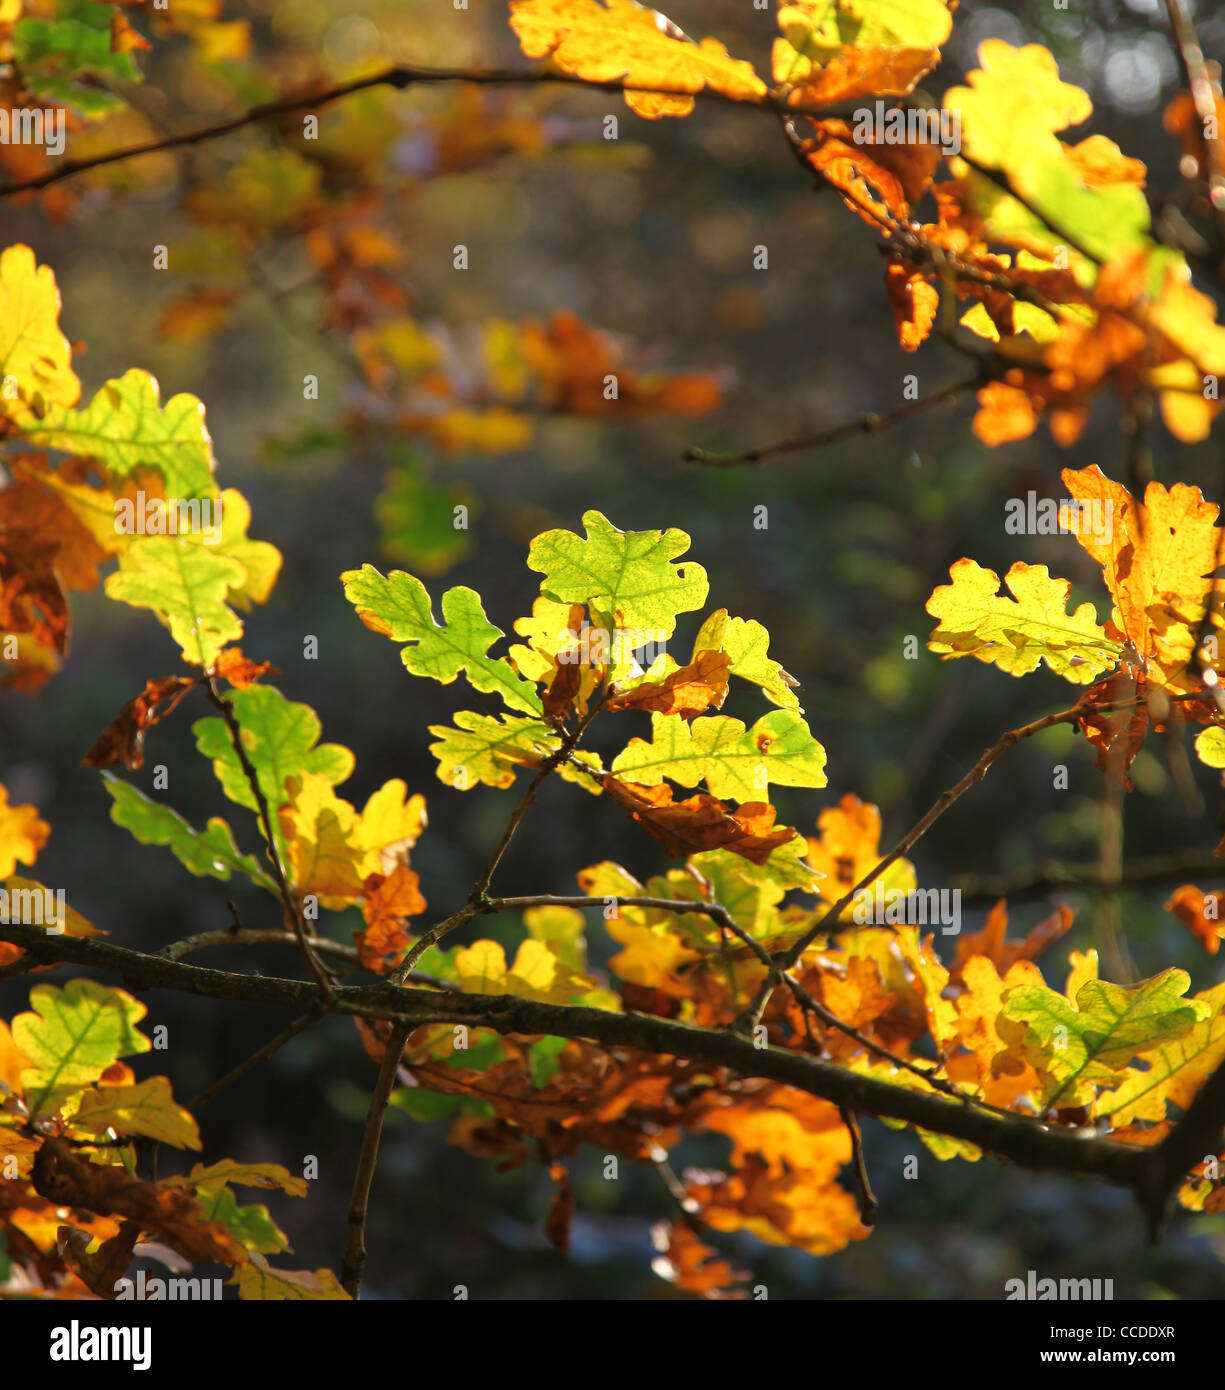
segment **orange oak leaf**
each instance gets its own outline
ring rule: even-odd
[[[972,956],[982,956],[991,960],[1002,975],[1018,960],[1032,960],[1049,945],[1064,936],[1071,927],[1075,914],[1073,909],[1060,903],[1052,914],[1039,923],[1020,941],[1005,941],[1008,917],[1005,899],[1001,899],[992,908],[984,926],[980,931],[959,937],[952,974],[956,975]]]
[[[749,1278],[748,1272],[736,1269],[727,1261],[721,1258],[715,1248],[704,1243],[687,1220],[657,1223],[652,1229],[652,1242],[658,1254],[652,1263],[653,1272],[679,1289],[710,1299],[744,1299],[748,1297],[747,1291],[733,1287]]]
[[[1164,904],[1165,910],[1172,912],[1184,923],[1209,954],[1216,954],[1225,935],[1225,923],[1221,922],[1220,895],[1216,893],[1206,895],[1193,885],[1187,884],[1176,889],[1168,901]]]
[[[840,193],[846,205],[877,231],[888,217],[909,218],[910,210],[928,188],[943,156],[939,146],[931,143],[893,144],[883,140],[859,140],[847,121],[832,119],[806,122],[814,134],[802,144],[803,155],[808,164]]]
[[[376,873],[369,875],[363,885],[361,907],[367,926],[354,931],[354,939],[363,965],[377,973],[383,973],[388,969],[387,958],[401,955],[410,942],[405,926],[409,919],[425,911],[427,904],[420,892],[418,874],[401,864],[386,876]]]
[[[904,351],[915,352],[929,335],[939,306],[939,295],[932,285],[909,269],[901,261],[890,261],[886,269],[886,289],[900,345]]]
[[[33,866],[40,850],[44,847],[51,831],[49,824],[42,819],[33,805],[25,804],[13,806],[9,804],[7,788],[0,782],[0,880],[6,879],[13,873],[18,862]]]
[[[863,45],[843,49],[822,66],[812,65],[792,89],[788,99],[793,102],[836,104],[863,96],[884,97],[908,95],[919,79],[939,60],[939,50],[930,48]]]
[[[689,1175],[685,1194],[695,1203],[701,1220],[715,1230],[726,1232],[748,1230],[767,1243],[788,1245],[814,1255],[830,1254],[870,1235],[870,1228],[863,1226],[855,1199],[837,1183],[815,1181],[806,1173],[785,1170],[773,1173],[763,1159],[751,1154],[740,1170],[725,1177],[715,1174]]]
[[[226,680],[237,689],[246,689],[266,674],[280,674],[279,669],[274,667],[268,662],[255,662],[245,657],[240,647],[232,647],[224,650],[219,654],[213,668],[214,675]]]
[[[1110,637],[1132,643],[1145,679],[1177,692],[1199,688],[1199,673],[1187,673],[1216,565],[1220,536],[1217,505],[1207,502],[1198,488],[1179,483],[1169,487],[1150,481],[1141,503],[1095,465],[1078,471],[1067,469],[1060,475],[1079,507],[1079,523],[1073,529],[1080,544],[1100,565],[1115,605],[1106,630]],[[1100,527],[1087,523],[1090,516],[1110,523]]]
[[[836,806],[823,810],[817,821],[817,836],[808,838],[808,864],[824,877],[817,886],[818,895],[827,903],[835,903],[877,866],[882,856],[879,846],[882,829],[881,813],[874,804],[863,801],[852,793],[846,793]],[[900,857],[883,873],[883,886],[909,891],[916,887],[914,868],[910,861]]]

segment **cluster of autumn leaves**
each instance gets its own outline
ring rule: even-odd
[[[916,926],[862,925],[830,909],[882,860],[877,811],[849,794],[821,814],[814,838],[776,824],[770,786],[824,787],[826,759],[762,625],[717,609],[703,619],[684,663],[665,650],[642,668],[628,634],[671,641],[681,615],[706,609],[710,585],[682,530],[622,532],[593,510],[580,534],[557,528],[537,536],[526,556],[542,590],[503,656],[478,594],[456,585],[435,603],[419,578],[366,566],[341,576],[346,596],[366,627],[399,645],[406,672],[499,698],[503,714],[463,711],[431,729],[439,779],[450,789],[501,788],[547,769],[614,804],[683,864],[642,882],[618,863],[595,863],[577,876],[616,946],[608,979],[588,963],[585,914],[570,905],[530,907],[513,959],[492,939],[424,953],[425,977],[465,993],[645,1012],[717,1028],[734,1021],[764,979],[761,961],[706,913],[614,904],[625,897],[723,905],[746,935],[771,950],[822,928],[796,966],[797,983],[851,1031],[824,1028],[780,989],[763,1016],[770,1046],[806,1051],[904,1087],[955,1086],[978,1102],[1064,1124],[1103,1123],[1120,1139],[1151,1144],[1225,1053],[1225,985],[1188,997],[1189,976],[1174,969],[1131,987],[1099,980],[1096,952],[1075,953],[1065,990],[1048,987],[1032,959],[1071,925],[1066,907],[1018,941],[1008,941],[1003,903],[946,965]],[[99,736],[84,761],[104,770],[114,819],[143,843],[164,845],[196,876],[243,876],[278,899],[271,861],[242,850],[230,822],[214,816],[202,831],[110,769],[143,765],[145,736],[203,685],[229,707],[191,727],[225,797],[258,818],[261,793],[294,909],[314,927],[319,911],[360,910],[355,942],[361,965],[385,976],[406,956],[426,907],[410,857],[427,824],[423,798],[392,778],[359,810],[336,792],[355,766],[349,749],[325,741],[316,715],[265,682],[270,669],[241,655],[238,604],[267,597],[280,556],[246,534],[248,514],[238,493],[218,491],[200,405],[180,396],[160,409],[153,379],[130,372],[78,409],[50,274],[17,247],[0,264],[29,327],[6,352],[19,389],[7,409],[13,481],[6,490],[4,627],[17,632],[22,683],[44,679],[67,643],[65,564],[91,545],[94,568],[113,558],[107,595],[157,615],[190,672],[149,681]],[[449,1025],[425,1025],[410,1035],[402,1065],[415,1082],[392,1101],[418,1118],[451,1118],[453,1142],[514,1164],[543,1157],[558,1187],[545,1230],[564,1249],[573,1202],[565,1165],[586,1142],[635,1162],[657,1162],[689,1131],[728,1137],[730,1172],[685,1175],[686,1214],[658,1232],[660,1272],[694,1293],[729,1293],[740,1276],[707,1245],[709,1231],[740,1231],[819,1255],[867,1235],[856,1197],[839,1180],[852,1140],[837,1106],[770,1081],[734,1078],[710,1067],[557,1037],[505,1037],[479,1028],[463,1050]],[[286,1168],[224,1161],[151,1182],[134,1171],[137,1139],[198,1150],[197,1125],[162,1075],[139,1080],[121,1058],[149,1050],[141,1005],[121,990],[79,980],[32,988],[29,1009],[0,1031],[1,1121],[12,1174],[0,1188],[11,1292],[107,1297],[135,1251],[160,1243],[190,1260],[229,1263],[242,1297],[340,1297],[329,1271],[286,1271],[268,1263],[288,1242],[263,1205],[238,1205],[236,1185],[305,1191]],[[1037,566],[1014,565],[1002,597],[997,576],[963,560],[931,599],[933,652],[988,661],[1017,676],[1043,661],[1086,691],[1084,729],[1106,756],[1121,736],[1088,702],[1125,685],[1139,700],[1125,730],[1134,757],[1137,709],[1160,726],[1176,708],[1214,733],[1223,722],[1207,698],[1158,707],[1157,698],[1195,691],[1195,642],[1210,594],[1216,513],[1192,488],[1151,485],[1142,505],[1093,468],[1064,477],[1074,499],[1107,498],[1114,508],[1111,540],[1079,534],[1101,565],[1115,608],[1101,627],[1089,603],[1067,614],[1068,585]],[[221,543],[206,547],[200,534],[117,535],[104,524],[132,485],[226,499]],[[0,876],[13,891],[16,863],[33,864],[50,831],[34,807],[8,805],[0,808]],[[633,734],[607,763],[580,742],[594,718],[640,728],[649,714],[650,738]],[[720,713],[735,677],[772,707],[751,724]],[[1217,1209],[1223,1189],[1208,1175],[1183,1186],[1184,1204]],[[913,866],[899,858],[882,873],[882,886],[906,894],[916,887]],[[970,1144],[921,1133],[937,1158],[979,1156]],[[359,1023],[367,1051],[382,1056],[386,1027]],[[97,930],[69,909],[63,929],[80,936]],[[0,965],[20,966],[21,948],[6,943]],[[581,641],[583,632],[626,635],[627,641]]]
[[[610,802],[682,864],[644,881],[610,861],[583,868],[577,883],[594,904],[632,896],[721,905],[759,946],[777,950],[822,925],[793,974],[848,1031],[823,1027],[780,988],[763,1016],[770,1047],[793,1048],[916,1090],[952,1085],[976,1102],[1152,1144],[1225,1056],[1225,985],[1191,995],[1187,973],[1171,969],[1132,987],[1099,980],[1096,952],[1074,953],[1063,990],[1047,985],[1033,958],[1071,926],[1067,908],[1013,942],[1002,903],[946,964],[915,926],[860,925],[829,910],[881,862],[879,815],[849,794],[821,814],[813,838],[777,824],[769,787],[823,788],[826,760],[761,624],[717,609],[702,620],[686,660],[576,652],[578,632],[675,634],[680,615],[704,611],[710,587],[681,530],[624,532],[590,511],[582,535],[558,528],[536,537],[527,558],[541,592],[504,655],[477,593],[457,585],[435,603],[419,578],[366,566],[341,578],[365,626],[399,644],[407,672],[499,698],[503,713],[464,711],[430,730],[439,779],[448,789],[503,788],[547,770]],[[69,593],[98,585],[115,601],[154,612],[190,672],[148,681],[85,755],[105,775],[115,821],[143,843],[165,846],[196,876],[243,876],[278,900],[271,849],[302,920],[355,908],[360,964],[384,976],[405,958],[427,909],[411,859],[426,822],[424,798],[392,778],[359,809],[338,793],[355,760],[238,649],[243,613],[268,598],[281,565],[276,548],[247,536],[251,511],[239,492],[220,488],[201,402],[185,394],[163,403],[153,377],[129,370],[82,405],[52,272],[20,245],[0,254],[0,406],[8,484],[0,494],[0,628],[7,683],[33,693],[58,671],[69,649]],[[1017,365],[980,395],[979,435],[1015,438],[1045,410],[1058,439],[1075,437],[1094,389],[1160,389],[1167,424],[1186,439],[1206,431],[1213,410],[1198,384],[1220,353],[1221,334],[1176,256],[1149,243],[1138,167],[1100,139],[1068,147],[1056,135],[1089,112],[1042,51],[989,43],[959,100],[967,158],[933,185],[939,153],[905,146],[856,146],[836,121],[805,117],[804,157],[898,245],[886,275],[905,346],[917,346],[936,321],[938,289],[976,302],[962,322]],[[476,1033],[461,1051],[449,1026],[425,1025],[410,1036],[394,1103],[419,1118],[451,1118],[453,1142],[513,1164],[543,1157],[558,1188],[545,1230],[564,1249],[573,1202],[565,1165],[586,1142],[635,1162],[658,1163],[686,1132],[720,1133],[730,1141],[729,1173],[684,1174],[687,1212],[658,1233],[660,1272],[690,1292],[726,1295],[742,1277],[708,1245],[708,1232],[742,1232],[819,1255],[867,1235],[856,1199],[840,1180],[852,1138],[836,1105],[779,1084],[573,1039]],[[199,1151],[199,1129],[162,1075],[139,1080],[123,1059],[150,1050],[141,1005],[122,990],[77,980],[32,987],[29,1010],[0,1028],[0,1205],[9,1294],[108,1297],[134,1254],[161,1244],[191,1261],[229,1264],[242,1297],[343,1297],[331,1274],[272,1267],[289,1243],[263,1205],[239,1205],[235,1187],[304,1195],[307,1184],[278,1165],[222,1161],[151,1182],[136,1172],[139,1140]],[[1191,487],[1150,484],[1142,500],[1089,468],[1063,475],[1073,500],[1110,502],[1111,534],[1076,533],[1101,568],[1113,607],[1105,624],[1042,566],[1014,565],[1005,578],[963,559],[931,599],[933,653],[984,660],[1015,676],[1046,665],[1084,690],[1080,725],[1107,775],[1123,779],[1149,728],[1197,722],[1199,756],[1225,768],[1225,719],[1203,688],[1204,638],[1217,634],[1218,513]],[[706,913],[623,906],[595,915],[544,904],[528,910],[513,959],[493,940],[425,952],[420,970],[458,991],[645,1012],[718,1028],[738,1017],[763,980],[763,965]],[[577,75],[761,100],[771,89],[712,39],[698,45],[627,0],[514,0],[510,18],[525,50]],[[783,6],[773,80],[800,105],[906,93],[937,59],[949,12],[935,0],[905,7]],[[609,368],[643,407],[711,402],[702,382],[636,382],[607,343],[564,316],[547,325],[486,327],[480,354],[504,398],[535,399],[554,409],[599,410],[593,384]],[[271,844],[249,854],[220,815],[199,830],[111,768],[140,769],[147,732],[202,689],[228,706],[191,727],[225,797],[260,822],[260,798],[270,807]],[[409,321],[360,326],[362,363],[373,381],[408,380],[444,396],[445,340]],[[222,502],[222,536],[117,533],[114,507],[137,496]],[[14,871],[34,864],[51,828],[0,786],[0,877],[9,893],[39,886]],[[386,259],[368,234],[316,227],[312,250],[322,268]],[[625,713],[626,743],[607,763],[580,743],[588,724]],[[735,676],[771,706],[751,724],[720,713]],[[1184,1206],[1223,1210],[1225,1187],[1205,1171],[1183,1184]],[[643,116],[685,115],[690,97],[634,92],[627,100]],[[588,962],[587,920],[599,920],[617,946],[606,977]],[[1189,884],[1175,900],[1209,950],[1220,941]],[[978,1158],[969,1144],[920,1132],[936,1158]],[[881,876],[887,888],[914,889],[914,867],[898,858]],[[939,219],[917,224],[909,209],[930,187]],[[380,1058],[386,1030],[360,1023],[364,1046]],[[242,226],[241,202],[213,207],[218,224]],[[81,937],[98,931],[70,908],[62,928]],[[0,942],[0,968],[21,968],[20,948]]]
[[[1095,395],[1110,385],[1122,396],[1156,395],[1167,427],[1183,442],[1204,438],[1219,408],[1218,378],[1225,372],[1225,336],[1211,299],[1194,288],[1185,255],[1155,241],[1144,190],[1146,167],[1099,134],[1069,144],[1060,134],[1087,121],[1093,109],[1087,93],[1062,80],[1048,50],[987,39],[966,85],[945,90],[940,105],[959,120],[959,148],[895,140],[888,130],[865,132],[851,120],[856,103],[905,104],[920,80],[938,64],[955,7],[944,0],[911,0],[905,5],[797,0],[779,6],[770,84],[713,38],[695,42],[659,15],[628,0],[511,0],[511,23],[525,52],[579,78],[697,94],[708,89],[735,103],[793,105],[792,137],[799,155],[887,245],[886,289],[902,348],[913,353],[935,330],[960,343],[953,322],[965,328],[992,379],[979,389],[975,432],[988,445],[1025,438],[1044,417],[1059,444],[1079,438]],[[1207,168],[1203,132],[1184,93],[1168,109],[1165,123],[1184,145],[1185,165],[1199,178]],[[689,115],[694,96],[627,92],[627,105],[646,118]]]

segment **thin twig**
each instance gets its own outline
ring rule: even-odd
[[[330,997],[332,982],[309,943],[299,908],[294,902],[280,858],[267,801],[242,740],[241,730],[231,703],[223,699],[217,689],[215,678],[209,677],[204,686],[206,693],[225,721],[237,757],[256,801],[268,848],[268,855],[283,905],[287,927],[291,929],[325,1000]]]
[[[1202,876],[1225,877],[1225,861],[1209,851],[1183,851],[1128,861],[1116,879],[1112,873],[1108,882],[1099,862],[1066,865],[1056,860],[1044,860],[1008,874],[990,875],[963,875],[951,879],[951,886],[960,892],[963,905],[993,903],[999,900],[1057,890],[1099,891],[1109,887],[1141,887],[1184,882]]]
[[[908,418],[953,399],[967,391],[981,387],[993,378],[989,372],[979,372],[929,394],[904,403],[886,414],[863,413],[837,426],[807,435],[789,438],[764,446],[729,455],[710,452],[696,448],[688,450],[684,456],[685,461],[721,468],[758,464],[768,458],[782,454],[826,447],[859,434],[875,435]]]
[[[791,103],[783,96],[768,93],[756,99],[733,97],[708,86],[697,92],[661,85],[639,85],[618,80],[596,81],[555,70],[539,69],[499,69],[431,68],[400,64],[365,77],[303,96],[291,97],[255,106],[237,116],[201,128],[80,159],[63,160],[54,170],[24,181],[0,187],[0,198],[40,190],[90,170],[144,155],[187,147],[219,138],[249,126],[303,111],[311,111],[362,91],[383,86],[403,90],[419,85],[458,83],[480,86],[532,86],[559,85],[620,94],[636,93],[680,96],[727,106],[772,113],[783,110],[828,117],[850,114],[859,103],[813,104]]]
[[[354,1300],[359,1299],[366,1258],[365,1229],[368,1204],[379,1148],[385,1113],[396,1078],[401,1055],[412,1028],[411,1024],[403,1023],[392,1026],[374,1089],[372,1093],[348,1211],[347,1242],[341,1269],[341,1284]]]
[[[312,1010],[302,1015],[230,1071],[208,1086],[187,1102],[187,1109],[193,1110],[209,1101],[260,1063],[272,1055],[320,1016],[320,1010]]]
[[[958,1139],[1024,1166],[1097,1178],[1131,1188],[1150,1213],[1165,1202],[1184,1174],[1180,1164],[1192,1137],[1201,1155],[1204,1134],[1225,1124],[1225,1064],[1219,1068],[1165,1141],[1153,1148],[1129,1145],[1018,1114],[997,1114],[978,1105],[965,1105],[930,1091],[909,1088],[787,1048],[759,1048],[741,1035],[651,1015],[554,1004],[509,995],[493,996],[398,988],[382,981],[366,986],[337,986],[334,1001],[336,1011],[365,1019],[390,1021],[409,1031],[425,1023],[485,1027],[507,1036],[555,1036],[587,1039],[601,1045],[684,1059],[791,1086],[857,1112],[894,1119]],[[92,938],[52,937],[39,927],[0,923],[0,939],[14,942],[43,962],[68,962],[115,974],[136,988],[167,988],[203,997],[290,1008],[300,1014],[320,1006],[313,982],[219,971],[153,956]],[[1183,1127],[1194,1116],[1193,1130]]]
[[[840,1114],[851,1138],[853,1163],[856,1171],[860,1217],[862,1224],[868,1227],[874,1227],[879,1204],[872,1191],[863,1151],[862,1137],[855,1113],[847,1107],[840,1107]]]
[[[1015,745],[1048,728],[1061,724],[1079,722],[1092,712],[1133,706],[1135,702],[1110,702],[1090,709],[1079,705],[1041,718],[1004,734],[983,753],[967,773],[943,793],[892,849],[857,883],[784,953],[774,958],[774,968],[763,983],[755,999],[735,1025],[739,1031],[751,1031],[757,1024],[775,987],[826,927],[836,922],[864,889],[872,884],[889,866],[906,853],[940,816],[972,786],[982,779],[995,761]]]
[[[427,931],[415,942],[399,965],[388,977],[393,984],[402,984],[428,949],[453,930],[463,926],[476,915],[487,910],[487,889],[524,816],[534,800],[541,786],[551,773],[572,754],[600,707],[601,701],[596,701],[574,728],[563,735],[560,745],[542,761],[520,802],[512,814],[488,861],[475,882],[467,902],[459,911]]]

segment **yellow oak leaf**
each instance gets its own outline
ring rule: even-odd
[[[510,23],[526,56],[534,58],[550,57],[563,71],[594,82],[624,80],[628,86],[662,87],[681,96],[646,92],[626,92],[629,108],[647,119],[690,114],[695,103],[689,94],[711,88],[737,101],[755,102],[766,94],[766,87],[749,63],[731,58],[723,44],[711,38],[695,44],[658,12],[629,0],[511,0]]]
[[[201,1142],[196,1121],[189,1112],[174,1101],[169,1080],[161,1076],[155,1076],[140,1082],[123,1086],[100,1085],[84,1092],[73,1122],[96,1133],[112,1130],[118,1135],[141,1135],[182,1148],[201,1149]]]

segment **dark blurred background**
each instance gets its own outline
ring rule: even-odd
[[[780,818],[809,832],[820,811],[851,791],[881,806],[887,845],[1004,730],[1070,703],[1076,692],[1044,670],[1021,682],[971,661],[940,663],[926,651],[926,598],[963,554],[1003,572],[1015,558],[1048,565],[1106,614],[1100,576],[1071,537],[1007,537],[1005,499],[1064,495],[1058,470],[1095,464],[1123,479],[1126,436],[1117,400],[1101,399],[1078,447],[1060,452],[1046,433],[991,451],[973,439],[967,402],[880,435],[738,471],[704,470],[681,461],[687,446],[736,450],[898,405],[906,372],[927,392],[963,374],[964,363],[938,342],[909,358],[896,347],[874,235],[832,195],[813,193],[771,118],[703,105],[690,120],[644,122],[601,95],[552,91],[515,94],[511,108],[565,122],[571,137],[538,154],[511,154],[470,171],[398,184],[391,208],[413,314],[453,327],[568,309],[673,367],[726,367],[735,375],[722,407],[709,417],[614,424],[545,419],[520,453],[445,456],[372,430],[351,444],[303,450],[291,441],[338,427],[358,385],[345,335],[321,330],[316,291],[264,292],[295,283],[300,250],[291,238],[263,247],[230,326],[197,342],[163,341],[155,327],[185,277],[150,270],[152,244],[187,245],[198,233],[177,206],[181,185],[88,181],[70,220],[56,224],[39,206],[6,204],[5,244],[25,240],[60,278],[66,334],[89,345],[76,364],[87,394],[134,364],[206,402],[221,483],[240,487],[253,506],[252,534],[280,546],[285,566],[270,603],[247,617],[243,649],[280,667],[279,688],[318,710],[326,739],[352,747],[358,767],[339,792],[358,805],[391,775],[427,796],[431,825],[413,855],[433,921],[461,904],[514,804],[514,792],[448,790],[436,779],[425,726],[489,699],[408,677],[393,646],[357,622],[336,577],[366,561],[390,566],[374,505],[396,468],[422,468],[440,485],[462,484],[474,501],[473,553],[430,587],[471,584],[504,630],[529,609],[539,579],[522,564],[530,537],[596,507],[625,529],[682,526],[711,578],[711,604],[764,622],[830,760],[824,793],[779,791]],[[1225,1218],[1178,1217],[1164,1245],[1152,1250],[1124,1193],[1002,1166],[938,1162],[911,1136],[866,1123],[867,1155],[883,1209],[873,1238],[823,1260],[772,1249],[745,1237],[720,1242],[775,1297],[998,1298],[1012,1276],[1112,1276],[1116,1297],[1225,1296]],[[651,1271],[650,1222],[672,1214],[672,1199],[653,1170],[603,1181],[600,1154],[586,1151],[571,1170],[579,1205],[568,1259],[541,1235],[553,1185],[537,1167],[504,1173],[447,1145],[445,1128],[392,1112],[374,1193],[366,1297],[521,1298],[676,1297]],[[228,922],[231,897],[248,925],[277,922],[274,904],[254,890],[191,877],[165,850],[141,846],[108,820],[110,797],[79,757],[146,677],[176,670],[176,648],[149,615],[108,602],[100,593],[74,597],[74,646],[66,669],[33,700],[10,694],[0,704],[0,765],[13,802],[34,801],[54,830],[34,872],[119,943],[147,949]],[[374,1068],[350,1024],[336,1018],[313,1028],[201,1111],[205,1157],[320,1165],[309,1199],[268,1203],[295,1246],[287,1267],[338,1266],[348,1193]],[[1178,153],[1159,116],[1182,79],[1159,5],[962,3],[943,66],[923,84],[936,95],[962,79],[982,38],[1045,43],[1095,103],[1092,125],[1148,164],[1153,194],[1174,186]],[[1096,858],[1103,786],[1087,746],[1061,727],[1014,750],[916,848],[920,885],[946,885],[955,874],[1004,872],[1048,856],[1084,863]],[[359,14],[338,0],[265,0],[225,11],[250,20],[256,57],[273,71],[345,74],[369,60],[484,66],[525,64],[498,3],[366,3]],[[661,850],[600,800],[562,783],[547,786],[498,873],[503,892],[573,892],[578,868],[611,857],[643,879],[666,866]],[[280,1014],[149,994],[150,1021],[169,1024],[172,1050],[136,1066],[167,1071],[183,1099],[229,1069],[289,1021]],[[1190,816],[1152,739],[1124,809],[1128,856],[1213,847],[1219,835],[1220,788],[1202,775],[1207,815]],[[247,850],[257,845],[254,823],[221,795],[189,732],[203,701],[154,731],[137,784],[151,793],[154,764],[169,768],[168,800],[196,825],[224,814]],[[1121,895],[1121,922],[1137,976],[1181,964],[1204,989],[1222,969],[1161,906],[1172,884]],[[694,36],[716,35],[766,73],[775,17],[737,0],[680,0],[668,13]],[[1155,426],[1155,476],[1219,492],[1219,444],[1179,449]],[[156,51],[142,62],[180,129],[223,115],[208,87],[176,89],[174,59]],[[178,177],[206,188],[273,133],[258,129],[200,147],[178,165]],[[1062,989],[1068,948],[1102,947],[1092,894],[1070,893],[1077,926],[1039,962]],[[458,97],[454,89],[407,92],[392,106],[410,142]],[[288,972],[289,953],[211,952],[201,963]],[[1208,56],[1225,55],[1225,14],[1200,4],[1196,20]],[[673,1154],[676,1167],[725,1163],[725,1142],[704,1138]],[[1011,901],[1015,934],[1046,916],[1058,894]],[[468,933],[516,941],[521,925],[506,917]],[[25,1007],[26,982],[0,987],[4,1017]],[[613,111],[622,125],[615,152],[599,139],[599,119]],[[594,917],[588,942],[597,966],[612,952]],[[920,1180],[901,1180],[901,1154],[920,1153]],[[451,269],[452,245],[469,246],[470,270]],[[319,401],[301,399],[306,373],[319,375]],[[353,921],[330,914],[327,927],[346,941]],[[986,903],[967,908],[964,931],[982,925]],[[1051,789],[1056,763],[1069,765],[1069,789]],[[319,660],[303,660],[304,635],[319,637]],[[769,270],[752,268],[756,244],[769,247]],[[920,659],[902,659],[909,634],[919,637]]]

